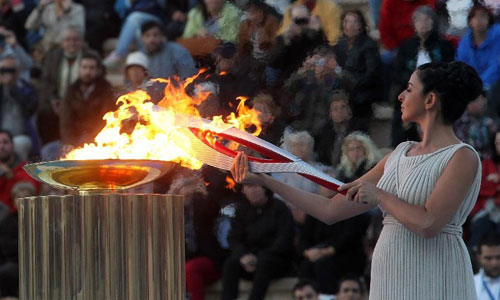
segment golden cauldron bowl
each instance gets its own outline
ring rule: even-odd
[[[162,176],[172,169],[175,163],[166,161],[154,160],[133,160],[108,159],[106,160],[63,160],[43,162],[25,165],[24,168],[31,177],[57,188],[72,189],[82,192],[87,192],[109,190],[123,190],[139,186],[150,182]]]

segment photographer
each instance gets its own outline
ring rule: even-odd
[[[29,55],[18,42],[18,41],[14,32],[10,30],[4,25],[0,23],[0,59],[6,56],[13,56],[17,59],[18,63],[18,67],[20,71],[20,76],[24,79],[29,80],[29,71],[33,64],[31,57]]]
[[[282,34],[277,37],[276,44],[270,59],[270,66],[281,71],[283,80],[287,78],[302,65],[303,62],[310,53],[319,46],[327,44],[325,36],[318,18],[310,15],[310,13],[306,6],[301,5],[291,8],[292,21],[287,29]]]

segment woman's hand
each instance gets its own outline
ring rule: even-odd
[[[366,181],[359,182],[355,181],[342,186],[337,190],[342,191],[347,190],[346,196],[347,200],[365,204],[369,204],[375,206],[379,204],[379,196],[383,191],[375,186],[374,184]]]
[[[231,173],[234,179],[238,183],[261,184],[260,180],[261,176],[250,172],[249,169],[248,158],[246,154],[240,151],[235,158],[232,165],[231,169]]]

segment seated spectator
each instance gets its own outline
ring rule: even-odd
[[[491,140],[490,139],[496,131],[498,127],[495,121],[486,115],[487,99],[484,93],[474,101],[468,104],[465,113],[454,123],[453,127],[456,135],[460,140],[473,146],[478,152],[482,159],[490,158],[492,154],[490,144]]]
[[[183,35],[186,23],[188,19],[188,12],[192,9],[198,4],[199,0],[176,0],[174,1],[168,1],[166,10],[169,21],[166,30],[166,34],[169,40],[176,40]]]
[[[121,60],[127,56],[129,49],[132,44],[140,45],[141,40],[138,34],[139,30],[141,30],[142,25],[149,22],[154,22],[161,24],[164,17],[162,8],[156,0],[136,0],[134,1],[130,1],[130,5],[125,13],[125,18],[118,39],[118,43],[115,50],[106,57],[103,62],[104,66],[111,69],[118,67]]]
[[[294,300],[319,300],[319,291],[315,282],[308,280],[301,280],[294,286],[293,291],[293,296]]]
[[[186,25],[184,30],[183,37],[184,41],[179,42],[188,49],[193,56],[204,56],[212,52],[215,47],[222,42],[230,42],[236,44],[240,25],[241,12],[237,7],[227,0],[203,0],[196,6],[189,11]]]
[[[59,130],[54,130],[54,128],[59,128],[59,119],[56,112],[59,108],[69,86],[77,80],[80,61],[83,53],[90,51],[84,45],[83,34],[78,27],[68,26],[62,34],[62,39],[59,47],[51,50],[44,57],[42,64],[42,79],[40,92],[41,100],[38,111],[37,125],[42,143],[43,144],[60,139]]]
[[[224,258],[224,254],[217,241],[216,235],[216,220],[219,214],[220,206],[217,201],[219,199],[212,199],[208,194],[203,178],[199,175],[197,173],[176,177],[170,187],[169,194],[176,194],[184,196],[185,218],[185,257],[186,287],[190,300],[204,300],[204,287],[220,279],[221,268]]]
[[[340,76],[340,85],[350,96],[350,101],[355,118],[366,123],[372,114],[372,104],[382,100],[382,83],[380,75],[381,69],[381,62],[377,43],[367,35],[367,25],[362,13],[358,10],[344,12],[342,19],[342,34],[339,40],[335,45],[333,49],[338,63],[341,69]]]
[[[34,150],[33,153],[39,152],[37,131],[31,118],[37,109],[38,101],[38,95],[34,87],[26,80],[19,78],[20,71],[18,67],[17,59],[12,56],[4,56],[0,60],[0,128],[9,131],[14,137],[14,142],[15,150],[24,150],[17,152],[23,160],[27,159],[31,151],[29,150]]]
[[[33,65],[33,60],[20,44],[19,44],[17,38],[14,32],[4,25],[0,24],[0,58],[7,56],[14,56],[18,62],[18,66],[20,73],[20,75],[23,79],[28,80],[30,79],[30,69]]]
[[[291,76],[285,83],[284,89],[290,96],[290,100],[284,104],[291,119],[290,126],[295,130],[304,130],[308,131],[315,137],[321,134],[321,130],[328,121],[328,111],[331,93],[340,86],[336,71],[338,67],[337,62],[331,48],[322,47],[314,51],[313,55],[306,60],[301,68]]]
[[[361,132],[357,131],[345,137],[342,147],[342,155],[340,163],[337,167],[337,179],[346,183],[354,181],[363,175],[373,167],[382,157],[380,152],[369,136]]]
[[[109,38],[116,37],[120,32],[121,20],[114,10],[114,1],[106,0],[107,1],[99,0],[86,0],[79,2],[84,6],[85,12],[85,38],[90,48],[95,50],[102,55],[104,42]],[[137,27],[136,32],[139,31]]]
[[[395,66],[391,99],[394,103],[394,110],[392,122],[392,146],[395,147],[400,143],[407,140],[419,140],[419,136],[417,132],[416,125],[403,124],[401,118],[401,103],[397,98],[402,91],[407,88],[407,84],[411,75],[417,67],[423,64],[431,62],[448,62],[453,61],[455,50],[453,44],[445,39],[438,31],[438,26],[437,15],[431,7],[427,6],[421,6],[414,11],[412,18],[415,34],[408,39],[404,40],[398,51],[395,61]]]
[[[340,280],[337,294],[335,300],[363,300],[363,287],[361,282],[359,278],[351,274],[352,275],[347,275]]]
[[[22,1],[6,1],[2,2],[2,8],[0,11],[0,19],[3,24],[8,27],[13,31],[15,36],[19,37],[19,41],[22,46],[26,48],[27,44],[25,39],[26,35],[26,30],[24,25],[27,18],[30,13],[36,5],[35,1],[24,0]]]
[[[212,72],[208,72],[200,76],[200,80],[212,83],[214,87],[211,96],[216,97],[220,106],[221,114],[225,116],[235,111],[239,103],[238,97],[245,97],[249,98],[253,97],[258,90],[258,85],[256,81],[251,78],[248,74],[242,71],[236,53],[237,50],[235,45],[231,43],[221,43],[212,53],[212,57],[215,64],[215,68]]]
[[[344,142],[344,137],[351,133],[351,132],[364,129],[352,116],[352,111],[349,102],[349,96],[342,90],[333,91],[330,104],[330,118],[325,126],[320,130],[321,134],[316,139],[316,150],[319,162],[328,165],[337,166],[340,161],[342,153],[342,146]]]
[[[242,22],[240,26],[240,30],[238,36],[238,58],[254,79],[258,79],[264,72],[266,66],[270,59],[271,51],[274,46],[275,40],[280,24],[280,19],[278,14],[272,7],[265,3],[258,0],[250,0],[246,7],[247,19]]]
[[[312,16],[305,5],[295,5],[290,8],[290,15],[292,22],[283,23],[282,27],[276,40],[269,63],[270,67],[281,72],[280,78],[286,79],[294,72],[301,67],[305,59],[318,47],[326,44],[326,39],[320,22],[317,16]]]
[[[432,8],[436,8],[436,0],[416,0],[412,1],[402,0],[384,0],[381,7],[379,25],[380,39],[383,47],[388,50],[392,51],[396,49],[401,45],[403,41],[411,37],[414,33],[414,22],[413,17],[415,10],[421,6],[426,5],[430,6]]]
[[[305,6],[311,16],[315,16],[313,19],[319,20],[320,26],[323,30],[330,45],[334,45],[338,40],[340,33],[340,10],[334,1],[326,0],[299,0],[292,4],[286,11],[283,17],[282,24],[279,31],[280,35],[284,34],[291,29],[295,29],[292,24],[296,22],[296,16],[293,12],[294,8],[301,6]],[[302,19],[303,22],[308,20]]]
[[[475,275],[474,279],[476,288],[477,298],[479,300],[487,300],[491,299],[494,292],[498,293],[500,289],[500,237],[497,232],[492,232],[482,237],[477,249],[477,254],[480,267],[480,271]]]
[[[222,280],[223,286],[221,300],[233,300],[238,298],[238,287],[240,278],[250,278],[253,284],[250,299],[265,299],[266,291],[271,280],[287,275],[290,270],[293,253],[294,226],[292,217],[289,210],[283,202],[274,198],[271,191],[262,186],[245,184],[242,188],[242,192],[245,198],[238,201],[235,214],[228,237],[231,255],[224,264]]]
[[[79,29],[79,31],[83,33],[85,29],[85,9],[81,4],[75,3],[71,0],[41,0],[36,8],[31,13],[26,21],[25,26],[27,30],[36,31],[43,30],[41,45],[43,53],[45,53],[58,44],[59,44],[62,39],[62,34],[65,33],[68,27],[73,26]]]
[[[475,247],[484,234],[491,231],[500,231],[500,131],[496,131],[490,142],[491,154],[492,152],[491,158],[486,158],[482,160],[482,172],[481,185],[477,201],[469,216],[472,219],[470,237],[468,242],[470,247]]]
[[[60,131],[62,143],[66,145],[80,146],[85,143],[92,142],[97,134],[101,131],[105,124],[103,117],[106,112],[115,110],[115,103],[116,99],[110,84],[102,75],[103,71],[100,57],[95,53],[90,52],[82,55],[78,72],[78,78],[74,83],[69,86],[65,97],[61,104],[60,115]]]
[[[494,17],[490,10],[478,1],[471,9],[467,19],[470,30],[462,37],[457,50],[456,60],[465,62],[473,67],[479,74],[483,82],[485,89],[489,90],[492,85],[500,78],[500,25],[494,23]]]
[[[8,206],[12,212],[16,210],[14,199],[12,197],[13,187],[20,182],[30,182],[35,186],[36,194],[40,193],[40,183],[26,173],[22,167],[27,163],[21,160],[18,155],[14,151],[13,138],[10,132],[4,130],[0,130],[0,201]]]
[[[12,189],[12,199],[14,199],[16,210],[11,212],[7,217],[0,222],[0,295],[3,297],[18,297],[19,287],[19,279],[18,252],[19,248],[18,241],[18,202],[20,198],[34,196],[37,194],[35,185],[29,181],[19,181]]]
[[[193,59],[187,50],[175,42],[166,41],[163,31],[159,23],[155,22],[145,22],[141,28],[142,40],[144,44],[144,52],[147,56],[149,61],[149,73],[152,78],[168,78],[174,76],[176,76],[183,80],[188,77],[195,75],[197,71],[195,67]]]
[[[280,108],[275,104],[271,95],[264,93],[260,93],[251,100],[252,108],[257,111],[259,121],[262,128],[259,138],[267,141],[277,146],[282,136],[283,136],[286,125],[280,118]]]
[[[364,252],[363,241],[370,219],[367,214],[363,214],[331,225],[328,225],[308,215],[303,226],[300,231],[299,236],[299,243],[298,250],[303,259],[300,264],[298,275],[301,279],[305,278],[313,280],[318,283],[319,292],[323,294],[335,294],[340,279],[347,274],[355,272],[358,276],[362,276],[366,263],[366,255]]]
[[[289,130],[285,130],[282,138],[280,147],[304,161],[312,164],[314,144],[315,142],[312,136],[306,131],[301,131],[293,132]],[[296,173],[273,173],[271,176],[276,179],[305,191],[314,192],[318,192],[319,186],[315,183],[304,177]],[[286,202],[286,203],[290,208],[295,221],[298,226],[302,226],[305,222],[306,216],[305,212],[291,205],[290,203]],[[281,199],[281,196],[275,195],[277,198]]]
[[[142,52],[137,51],[137,52],[130,53],[127,57],[125,65],[125,83],[127,87],[127,91],[133,91],[139,89],[144,88],[149,78],[149,70],[148,72],[149,65],[149,61],[147,56]]]

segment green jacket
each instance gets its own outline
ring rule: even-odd
[[[221,11],[221,16],[218,21],[219,23],[219,27],[215,36],[217,38],[227,42],[237,43],[237,38],[239,31],[241,11],[237,7],[227,1]],[[204,19],[201,7],[198,5],[189,11],[186,26],[183,35],[184,38],[194,38],[204,26]]]

